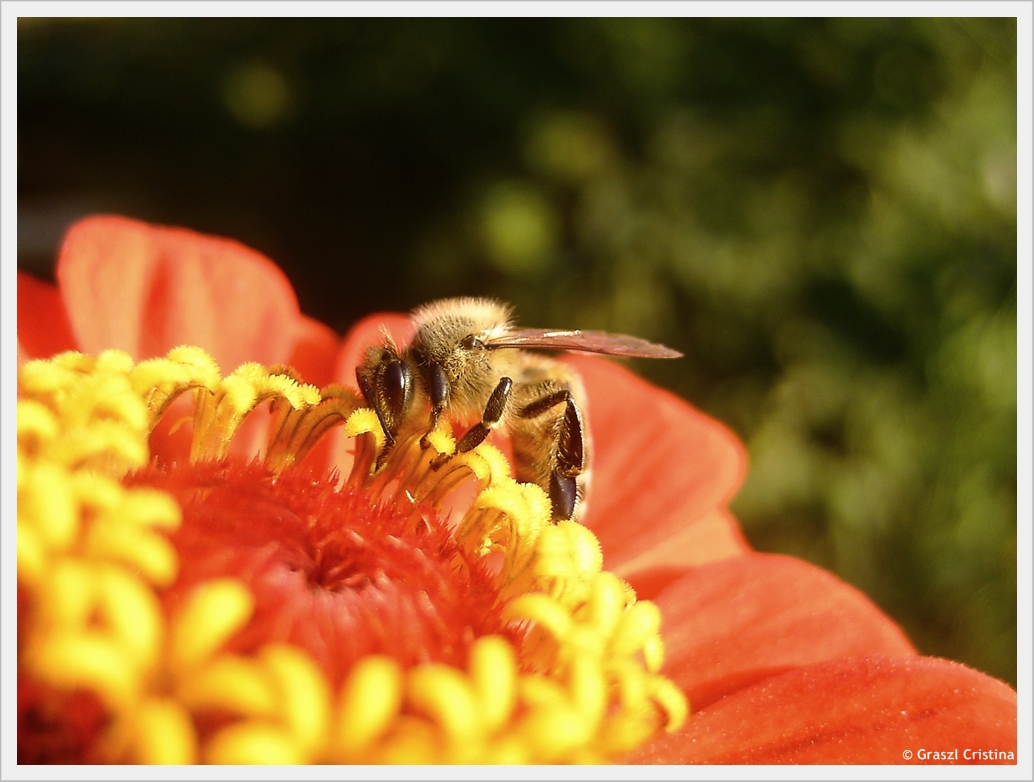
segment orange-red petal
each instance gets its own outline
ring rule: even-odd
[[[341,339],[334,330],[322,323],[303,314],[299,319],[296,332],[297,339],[292,352],[286,363],[299,372],[304,382],[322,388],[333,381],[336,361]]]
[[[232,240],[199,234],[186,229],[155,226],[119,216],[105,215],[83,219],[71,227],[60,250],[56,275],[79,348],[94,354],[113,347],[125,350],[137,360],[162,355],[180,344],[203,346],[227,373],[247,361],[274,364],[285,363],[291,355],[297,336],[298,304],[287,278],[270,259]]]
[[[19,271],[17,278],[17,335],[19,347],[27,358],[42,358],[76,348],[76,343],[60,293],[55,286]]]
[[[740,555],[750,550],[749,544],[744,537],[735,517],[725,508],[716,508],[674,533],[669,542],[670,546],[681,551],[683,555],[676,564],[669,553],[668,546],[656,546],[630,559],[624,560],[614,571],[632,584],[639,598],[651,600],[665,588],[685,573],[688,568],[702,565]]]
[[[742,482],[746,468],[746,454],[738,438],[722,424],[700,412],[675,395],[652,385],[612,361],[592,356],[573,355],[564,358],[581,372],[588,399],[588,418],[593,440],[592,488],[584,523],[595,532],[603,548],[607,567],[628,578],[634,574],[631,563],[639,561],[643,567],[683,569],[693,564],[723,558],[736,551],[746,550],[746,544],[731,517],[715,518],[710,513],[725,506]],[[697,524],[711,525],[699,534],[686,534],[686,529]]]
[[[663,672],[686,692],[693,710],[703,708],[722,697],[790,669],[838,658],[873,655],[902,656],[914,653],[913,647],[897,625],[857,590],[823,570],[792,557],[753,552],[693,569],[654,598],[663,613],[666,662]]]
[[[1005,684],[952,661],[914,656],[900,657],[879,656],[834,660],[792,670],[735,693],[694,714],[680,732],[659,737],[626,758],[633,763],[787,764],[791,763],[830,764],[1012,763],[1007,754],[996,758],[992,752],[1017,754],[1017,694]],[[920,751],[957,752],[957,760],[921,756]]]

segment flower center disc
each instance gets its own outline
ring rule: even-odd
[[[434,506],[417,503],[375,503],[363,489],[338,488],[334,479],[303,468],[288,471],[275,478],[265,467],[224,462],[201,462],[165,470],[145,469],[128,482],[169,491],[183,508],[183,524],[171,537],[180,554],[182,570],[175,584],[162,594],[167,609],[173,612],[199,583],[227,575],[245,581],[255,598],[255,612],[249,624],[235,637],[228,649],[244,653],[276,640],[304,647],[323,667],[336,687],[354,662],[367,654],[386,654],[406,665],[430,661],[466,666],[469,647],[475,638],[492,633],[509,635],[493,606],[496,594],[482,563],[471,561],[454,542]]]

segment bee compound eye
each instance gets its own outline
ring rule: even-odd
[[[412,383],[410,370],[404,362],[397,360],[392,360],[385,365],[382,377],[382,392],[393,419],[398,419],[404,413],[411,395]]]

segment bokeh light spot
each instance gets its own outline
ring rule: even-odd
[[[538,191],[523,183],[501,183],[492,190],[484,201],[481,224],[481,235],[489,259],[502,272],[518,274],[535,274],[548,266],[550,253],[555,249],[558,226],[558,219],[549,201]]]
[[[280,71],[264,63],[251,63],[239,66],[230,72],[223,81],[222,96],[229,111],[240,124],[252,129],[265,128],[279,123],[288,115],[291,102],[291,92],[287,81]]]

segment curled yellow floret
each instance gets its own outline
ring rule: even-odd
[[[460,455],[448,426],[403,433],[389,452],[377,417],[354,391],[338,385],[317,391],[288,368],[245,364],[224,378],[205,351],[184,345],[162,358],[135,363],[122,351],[107,351],[96,358],[72,352],[24,364],[19,373],[17,563],[26,609],[19,626],[19,671],[57,692],[92,692],[106,714],[91,757],[108,762],[179,763],[534,763],[607,762],[661,730],[678,728],[688,714],[685,696],[658,672],[663,662],[660,612],[604,567],[599,542],[578,522],[551,523],[549,497],[537,486],[514,481],[506,456],[487,443]],[[179,505],[163,491],[126,485],[125,476],[149,463],[148,437],[160,419],[175,408],[193,420],[191,460],[224,459],[241,424],[260,406],[271,410],[264,463],[276,475],[300,461],[329,429],[339,425],[353,444],[353,464],[341,483],[403,508],[431,502],[454,513],[453,539],[465,556],[486,562],[507,636],[492,633],[473,640],[465,666],[428,662],[408,666],[381,654],[360,658],[337,686],[301,648],[271,641],[248,653],[234,652],[232,641],[251,619],[255,600],[245,584],[230,577],[203,581],[172,609],[161,605],[160,590],[174,582],[182,565],[168,535],[182,523]],[[202,723],[204,714],[220,714],[218,723]]]

